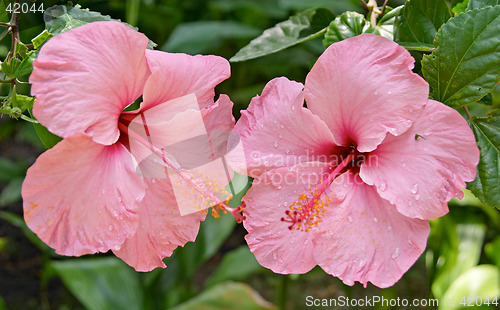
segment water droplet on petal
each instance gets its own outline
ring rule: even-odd
[[[275,140],[273,144],[275,148],[276,147],[277,148],[279,144],[277,140]]]
[[[397,249],[396,247],[392,255],[390,256],[394,259],[395,259],[399,256],[400,252],[400,250],[397,246]]]
[[[411,192],[415,194],[416,192],[417,194],[418,188],[418,184],[414,184],[411,190]]]
[[[308,243],[308,239],[307,239],[304,241],[304,245],[307,245]]]
[[[280,126],[283,130],[284,127],[284,124],[280,124]]]
[[[287,148],[285,151],[286,154],[289,154],[290,152],[291,151]]]
[[[393,227],[389,226],[386,228],[390,231],[393,229],[391,228]]]
[[[109,231],[112,231],[113,230],[113,226],[111,224],[108,228]]]
[[[412,204],[412,201],[411,200],[408,202],[409,206],[413,205]]]
[[[413,121],[408,119],[407,121],[406,119],[406,123],[409,125],[412,125],[413,123]]]
[[[384,182],[383,182],[379,185],[378,189],[383,192],[384,191],[387,189],[387,184]]]
[[[378,95],[379,91],[378,88],[376,91],[375,89],[374,95]]]
[[[388,91],[388,93],[386,94],[391,95],[392,93],[392,91]]]
[[[279,263],[283,263],[283,260],[280,256],[279,261]]]
[[[348,217],[348,222],[351,223],[353,222],[353,220],[351,216]]]
[[[402,163],[402,166],[405,167],[406,167],[406,163]]]
[[[277,185],[276,187],[278,190],[282,189],[282,186],[281,185]]]
[[[279,138],[280,139],[282,139],[282,135],[280,133]]]
[[[420,194],[418,194],[415,196],[415,200],[417,200],[417,202],[420,198]]]
[[[154,178],[152,178],[151,181],[152,183],[156,183],[156,179]]]
[[[112,213],[113,215],[113,217],[118,217],[118,213],[115,209]]]
[[[120,251],[121,247],[120,245],[116,245],[115,247],[114,245],[114,250],[118,251],[119,249]]]
[[[293,242],[294,244],[295,238],[293,235],[290,240],[291,245]]]
[[[260,125],[261,128],[264,128],[264,124],[262,122]]]
[[[101,192],[103,194],[105,194],[106,193],[105,189],[102,189]]]
[[[293,104],[291,107],[291,110],[295,110],[295,106]]]
[[[272,255],[274,260],[277,260],[277,253],[275,252],[274,251]]]
[[[329,232],[330,237],[331,236],[335,235],[334,234],[334,233],[331,229]]]
[[[374,217],[373,219],[375,223],[378,223],[378,218]]]

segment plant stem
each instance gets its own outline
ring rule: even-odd
[[[280,275],[279,278],[276,290],[276,295],[275,300],[279,310],[287,310],[286,305],[288,294],[288,275]]]
[[[133,26],[137,26],[140,4],[140,0],[127,0],[126,5],[126,22]]]
[[[380,14],[381,15],[383,15],[385,12],[388,1],[389,0],[385,0],[383,6],[382,5],[382,10]]]
[[[18,22],[18,17],[19,17],[17,12],[13,12],[11,19],[9,23],[11,26],[7,29],[11,29],[12,37],[11,49],[10,50],[5,60],[6,61],[10,60],[11,58],[15,56],[16,50],[15,52],[16,44],[19,40],[20,42],[19,33],[19,29],[17,24]],[[20,1],[21,0],[16,0],[15,2],[17,5]]]
[[[381,15],[382,12],[378,9],[378,5],[376,0],[369,0],[368,4],[367,5],[368,10],[371,12],[370,19],[370,23],[372,28],[375,28],[377,25],[377,19],[379,15]]]
[[[465,106],[463,107],[466,115],[468,121],[471,117],[472,117],[467,107]]]

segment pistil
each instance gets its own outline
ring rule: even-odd
[[[330,173],[327,178],[322,181],[318,186],[314,184],[298,196],[298,200],[294,202],[289,206],[289,210],[285,211],[286,216],[280,219],[281,221],[290,223],[289,230],[297,230],[308,231],[312,228],[316,227],[322,220],[323,215],[330,199],[327,196],[324,200],[321,197],[330,185],[355,158],[357,153],[356,150],[352,150],[348,156]]]

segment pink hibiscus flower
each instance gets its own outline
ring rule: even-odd
[[[193,56],[147,50],[148,38],[119,22],[94,22],[56,36],[43,46],[37,59],[30,80],[36,100],[33,111],[37,119],[52,132],[62,137],[62,141],[39,157],[34,165],[28,170],[22,191],[26,223],[41,239],[60,254],[77,256],[110,250],[138,271],[146,271],[165,266],[162,259],[170,255],[176,247],[195,240],[200,222],[206,215],[200,211],[181,216],[174,190],[182,188],[189,193],[196,189],[189,199],[198,200],[199,210],[208,207],[208,200],[214,197],[202,176],[194,175],[172,181],[172,175],[181,174],[182,166],[162,148],[192,137],[193,132],[203,134],[213,130],[230,131],[234,125],[231,100],[223,95],[214,103],[214,87],[230,75],[229,63],[225,59],[215,56]],[[200,151],[199,145],[190,144],[191,149],[185,146],[177,152],[190,159]],[[141,96],[143,100],[138,110],[130,112],[122,111]]]
[[[255,97],[236,125],[235,130],[241,137],[248,167],[248,174],[256,179],[243,200],[246,204],[244,226],[248,232],[246,239],[253,253],[262,265],[278,273],[305,273],[318,264],[328,273],[339,278],[349,286],[357,280],[366,286],[368,282],[380,287],[390,287],[406,272],[424,250],[429,232],[428,220],[447,214],[447,202],[452,196],[462,197],[466,182],[474,180],[479,154],[473,135],[466,122],[456,111],[438,102],[428,99],[428,84],[412,71],[414,60],[406,50],[389,40],[369,33],[331,45],[320,57],[306,78],[305,86],[281,77],[268,83],[261,96]],[[302,107],[305,99],[308,108]]]

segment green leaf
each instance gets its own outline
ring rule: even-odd
[[[336,1],[328,0],[306,0],[308,1],[300,0],[278,0],[280,6],[287,9],[296,11],[303,10],[310,8],[327,8],[334,12],[342,13],[340,12],[359,10],[359,5],[358,1],[348,0],[334,0]]]
[[[380,35],[394,41],[394,26],[396,19],[400,14],[403,8],[403,4],[393,9],[386,7],[386,12],[379,20],[376,27],[373,31],[374,34]]]
[[[4,300],[0,295],[0,310],[6,310],[8,309]]]
[[[34,49],[38,50],[45,42],[53,36],[54,35],[50,33],[46,30],[44,30],[44,31],[30,41],[34,44],[33,45]]]
[[[9,15],[6,9],[6,4],[4,0],[0,1],[0,22],[8,22],[10,18],[9,19]]]
[[[253,253],[249,250],[248,246],[244,245],[226,254],[216,270],[207,280],[205,286],[211,286],[229,280],[243,280],[251,274],[255,274],[255,273],[267,270],[261,266],[257,261]]]
[[[459,221],[448,216],[435,220],[432,224],[433,233],[446,236],[441,242],[438,262],[441,261],[442,265],[438,267],[437,275],[432,284],[432,291],[435,296],[439,298],[443,297],[450,284],[462,274],[471,268],[475,267],[479,261],[486,229],[486,227],[479,219],[473,218],[458,219]],[[439,225],[442,227],[435,227]]]
[[[467,1],[466,3],[468,3],[469,0],[451,0],[451,7],[453,7],[459,4],[459,3]]]
[[[249,38],[257,36],[260,31],[256,28],[252,27],[232,21],[201,21],[197,22],[185,23],[179,25],[173,32],[166,43],[162,46],[161,50],[169,52],[182,52],[190,54],[205,53],[221,45],[225,39],[232,39]]]
[[[30,74],[31,73],[33,69],[32,64],[35,58],[27,56],[29,57],[24,58],[17,69],[14,76],[19,77]]]
[[[33,124],[34,127],[37,134],[44,146],[48,149],[52,148],[54,146],[63,139],[53,134],[46,128],[40,124]]]
[[[488,93],[488,94],[479,100],[478,102],[485,105],[492,106],[493,104],[493,97],[491,93]]]
[[[500,252],[500,237],[495,237],[497,238],[493,241],[485,245],[485,252],[489,259],[496,264],[497,267],[500,267],[500,255],[498,255]]]
[[[463,299],[467,304],[472,298],[473,302],[472,305],[476,306],[476,298],[478,301],[478,306],[480,305],[479,300],[480,297],[483,302],[489,297],[490,302],[497,297],[497,302],[500,295],[500,268],[493,265],[481,265],[467,271],[451,284],[450,288],[446,291],[445,295],[449,299],[453,298],[454,302],[453,305],[451,302],[445,303],[443,298],[439,303],[439,310],[464,309],[469,309],[470,307],[465,307],[461,302]],[[471,307],[477,309],[479,307]]]
[[[7,76],[11,78],[15,78],[17,77],[16,72],[17,69],[21,63],[21,60],[17,58],[13,58],[8,61],[5,61],[1,63],[1,68],[3,73]]]
[[[29,229],[24,220],[23,217],[13,213],[2,211],[0,211],[0,218],[6,221],[12,225],[22,230],[23,233],[29,241],[44,253],[48,255],[53,257],[57,256],[54,250],[49,247],[42,241]]]
[[[0,194],[0,207],[3,207],[10,204],[17,202],[21,200],[21,190],[24,178],[22,177],[20,178],[16,178],[9,181]]]
[[[97,21],[108,21],[113,20],[109,15],[104,16],[97,12],[90,11],[87,9],[81,9],[80,4],[74,7],[62,5],[56,5],[47,9],[44,14],[44,18],[46,25],[46,30],[53,35],[59,34],[89,23]]]
[[[229,60],[232,62],[237,62],[256,58],[280,51],[287,48],[314,38],[324,33],[328,25],[334,17],[333,13],[329,9],[320,8],[318,9],[310,9],[296,14],[292,16],[286,21],[279,23],[273,27],[264,31],[262,35],[251,41],[248,45],[244,47],[234,56]]]
[[[467,7],[467,11],[469,11],[475,9],[480,9],[489,6],[494,6],[498,5],[498,0],[470,0]]]
[[[62,5],[56,5],[47,9],[44,14],[44,18],[47,31],[52,34],[56,35],[89,23],[97,21],[109,21],[113,20],[122,22],[120,20],[114,19],[107,15],[102,15],[98,12],[89,11],[88,9],[82,9],[80,5],[75,5],[74,7]],[[148,46],[151,49],[158,45],[150,40]],[[136,30],[138,29],[131,26],[130,24],[123,23]]]
[[[370,26],[369,22],[365,18],[362,14],[355,12],[346,12],[339,16],[338,16],[328,25],[323,42],[323,45],[325,48],[332,44],[343,40],[349,38],[359,35],[365,32]]]
[[[424,76],[431,88],[431,98],[442,102],[453,107],[463,106],[478,100],[491,91],[498,83],[500,72],[500,35],[500,6],[494,6],[459,14],[441,27],[434,42],[436,48],[431,55],[425,56],[422,61],[422,71]]]
[[[13,107],[17,107],[21,109],[22,112],[26,111],[27,109],[31,109],[35,100],[35,98],[33,97],[22,95],[16,93],[12,98],[11,102]]]
[[[235,219],[229,214],[224,214],[219,218],[215,218],[209,215],[206,220],[201,223],[199,232],[196,241],[193,243],[188,243],[182,248],[177,249],[175,253],[179,258],[183,260],[184,272],[183,277],[190,278],[203,263],[215,254],[222,244],[232,232],[236,223]]]
[[[0,181],[7,182],[13,181],[12,180],[20,177],[24,177],[27,168],[26,165],[22,164],[16,163],[8,159],[1,157],[0,158]]]
[[[452,8],[452,12],[455,16],[461,13],[464,13],[467,9],[467,7],[469,0],[463,0],[463,1],[458,3]]]
[[[218,310],[222,309],[229,310],[264,310],[277,309],[275,306],[266,301],[255,292],[252,288],[245,284],[233,282],[228,282],[209,288],[200,294],[187,302],[176,307],[172,308],[172,310]]]
[[[395,41],[404,46],[417,43],[427,45],[431,45],[438,30],[451,16],[448,6],[445,0],[408,0],[405,4],[400,14],[396,20],[395,25],[394,37]]]
[[[142,290],[137,273],[133,269],[117,258],[113,257],[108,258],[74,259],[52,262],[52,266],[65,285],[71,292],[87,309],[96,310],[128,309],[132,310],[136,309],[138,310],[142,309],[143,301]]]
[[[15,57],[6,62],[2,62],[1,65],[2,70],[5,75],[11,78],[17,78],[26,75],[30,74],[32,70],[32,63],[34,60],[34,58],[28,56],[22,60]]]
[[[481,200],[485,203],[493,207],[500,209],[500,110],[493,110],[488,118],[477,117],[473,117],[468,121],[474,133],[480,152],[480,161],[477,167],[477,174],[475,180],[468,184],[468,188]]]
[[[387,13],[382,16],[375,28],[371,27],[370,22],[366,20],[364,15],[356,12],[346,12],[341,15],[336,17],[335,20],[330,23],[325,34],[323,45],[326,48],[333,43],[365,33],[372,33],[383,36],[389,39],[393,40],[393,26],[396,18],[403,6],[399,7],[395,9],[388,8]]]
[[[16,53],[18,53],[21,57],[21,59],[25,59],[27,57],[28,49],[26,45],[21,42],[16,42],[16,47],[15,45]]]

